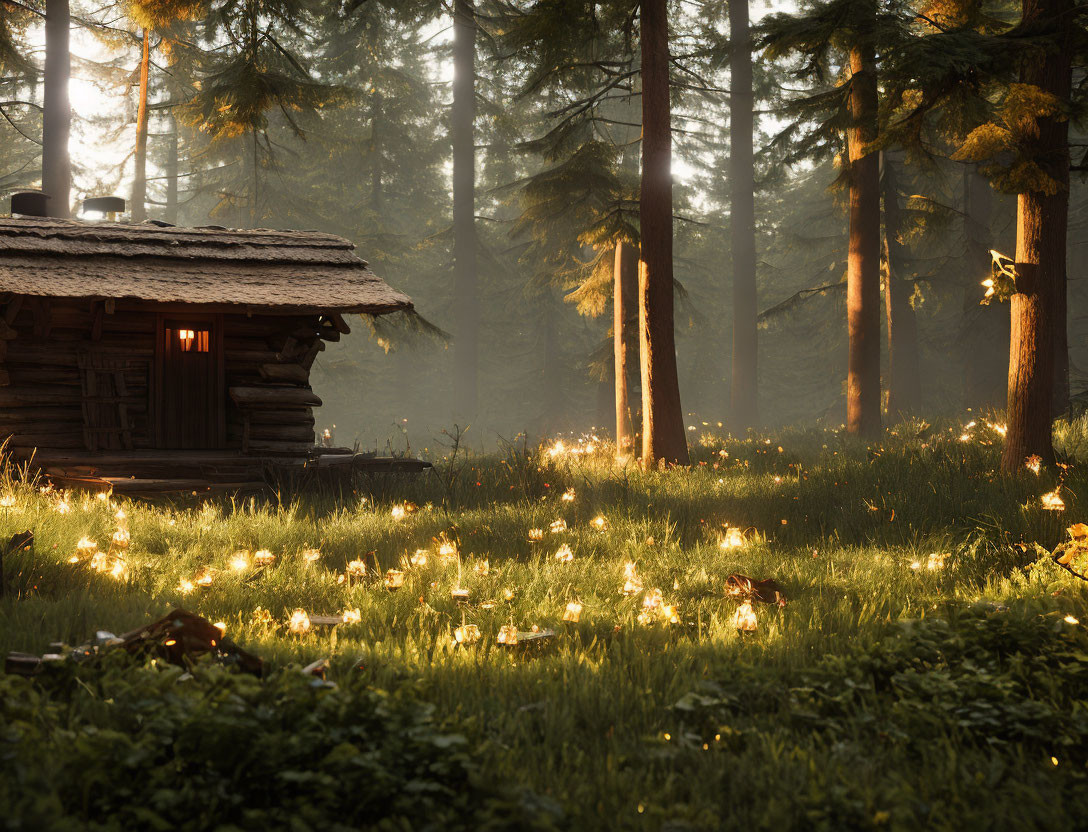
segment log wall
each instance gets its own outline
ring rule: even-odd
[[[37,448],[44,457],[51,451],[102,450],[146,451],[151,458],[159,444],[156,420],[157,329],[163,315],[176,318],[217,316],[223,331],[221,356],[226,429],[223,449],[261,456],[297,456],[306,454],[315,446],[313,407],[321,405],[309,386],[309,369],[326,340],[335,340],[348,329],[337,315],[248,313],[236,307],[214,308],[120,300],[48,299],[6,294],[0,297],[0,433],[15,450]]]

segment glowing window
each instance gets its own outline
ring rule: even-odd
[[[209,330],[180,328],[174,331],[178,340],[181,352],[196,352],[205,353],[209,351]]]

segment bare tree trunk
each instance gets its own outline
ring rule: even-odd
[[[921,386],[916,318],[910,300],[913,285],[904,278],[906,253],[898,237],[901,226],[896,162],[885,152],[883,171],[884,228],[885,260],[887,266],[885,295],[889,359],[887,408],[889,419],[897,421],[904,416],[918,411],[921,403]]]
[[[1032,190],[1018,195],[1016,266],[1016,291],[1011,300],[1012,317],[1006,439],[1001,468],[1006,473],[1018,472],[1027,456],[1038,455],[1046,463],[1053,462],[1051,415],[1053,400],[1056,315],[1059,304],[1056,297],[1065,281],[1069,172],[1068,120],[1045,117],[1036,119],[1035,127],[1022,149],[1059,187],[1054,195]],[[1070,47],[1073,4],[1068,0],[1023,0],[1022,24],[1056,33],[1061,46],[1022,66],[1021,82],[1038,87],[1063,102],[1069,98],[1071,87]]]
[[[71,216],[70,196],[71,186],[71,171],[68,147],[71,121],[68,87],[70,72],[69,32],[70,16],[68,0],[46,0],[46,55],[45,59],[42,170],[42,188],[47,197],[47,212],[51,217],[66,218]]]
[[[731,428],[741,432],[756,425],[758,420],[757,392],[758,386],[757,294],[754,207],[754,152],[753,148],[754,102],[748,0],[729,0],[729,13],[731,48],[730,59],[730,151],[729,166],[731,211],[730,216],[731,247],[733,266],[733,323],[731,409]]]
[[[678,383],[674,335],[673,221],[672,216],[670,64],[667,13],[667,0],[641,0],[641,24],[643,108],[642,173],[640,201],[641,255],[639,282],[639,318],[643,408],[643,464],[649,468],[663,462],[685,464],[689,462]]]
[[[980,284],[990,273],[991,256],[988,252],[994,247],[990,227],[994,192],[987,181],[974,166],[965,166],[963,176],[964,204],[964,231],[966,239],[967,276],[964,288],[963,317],[960,345],[963,354],[965,405],[971,408],[1004,407],[1007,401],[1009,342],[1009,309],[1003,304],[981,305],[982,291]]]
[[[465,417],[474,416],[478,403],[478,348],[480,315],[477,279],[477,243],[475,229],[475,159],[474,136],[475,101],[475,40],[477,28],[473,0],[454,0],[454,70],[451,133],[453,150],[454,318],[454,400],[456,412]]]
[[[630,355],[632,345],[637,351],[637,340],[631,338],[632,322],[637,330],[638,252],[631,244],[619,241],[616,246],[614,260],[613,317],[614,366],[616,435],[616,452],[618,458],[626,458],[634,454],[634,433],[629,388]]]
[[[1059,280],[1055,294],[1054,331],[1055,335],[1054,342],[1054,383],[1052,415],[1056,417],[1065,413],[1070,405],[1069,353],[1068,334],[1068,272],[1066,271]]]
[[[880,262],[880,192],[878,155],[868,146],[876,139],[877,83],[872,46],[857,46],[850,50],[851,75],[850,84],[851,127],[846,131],[850,163],[849,210],[849,235],[847,305],[849,346],[847,390],[847,431],[851,434],[871,438],[880,432]]]
[[[179,157],[179,138],[177,120],[171,112],[169,119],[170,130],[166,166],[166,221],[177,226],[179,216],[178,191]]]
[[[371,139],[370,143],[371,171],[371,206],[374,212],[380,214],[384,209],[383,190],[383,162],[381,136],[379,127],[381,118],[383,99],[380,93],[374,92],[371,101]]]
[[[149,31],[145,28],[143,32],[138,97],[138,107],[136,125],[136,142],[134,162],[134,176],[131,201],[131,213],[133,221],[142,222],[147,218],[146,207],[146,193],[147,189],[146,168],[149,114],[148,109],[150,49],[149,44]]]

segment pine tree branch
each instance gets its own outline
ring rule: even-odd
[[[0,0],[0,2],[17,7],[36,15],[44,19],[46,15],[43,11],[36,9],[17,0]]]
[[[4,109],[2,105],[0,105],[0,113],[12,128],[22,136],[29,141],[40,146],[43,145],[42,141],[31,136],[25,133],[20,127],[15,124]]]

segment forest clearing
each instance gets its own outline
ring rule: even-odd
[[[1071,828],[1085,809],[1088,591],[1049,556],[1082,517],[1083,467],[995,478],[1001,425],[981,419],[972,426],[907,422],[870,447],[830,430],[790,431],[738,441],[701,429],[690,468],[648,473],[612,465],[612,449],[593,440],[436,461],[435,475],[339,498],[317,495],[270,503],[141,504],[50,492],[5,477],[0,537],[33,529],[32,550],[7,554],[0,649],[44,653],[55,640],[80,645],[101,629],[120,633],[181,607],[222,624],[228,637],[267,662],[266,683],[256,686],[205,657],[187,674],[164,663],[109,654],[86,663],[49,662],[34,681],[0,675],[3,731],[29,740],[0,754],[0,798],[30,828],[345,828],[395,818],[390,828],[857,829]],[[733,574],[775,581],[783,605],[729,591]],[[1062,453],[1084,452],[1088,426],[1082,419],[1057,430]],[[555,632],[549,639],[507,646],[499,642],[504,627]],[[328,658],[327,686],[300,670]],[[1053,511],[1042,498],[1056,491],[1066,508]],[[120,529],[128,533],[123,548],[108,543]]]
[[[31,0],[0,2],[0,832],[439,832],[1067,830],[1084,828],[1088,798],[1088,0]]]

